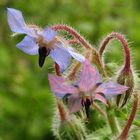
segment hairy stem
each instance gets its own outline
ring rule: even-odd
[[[113,135],[114,134],[116,137],[118,135],[120,130],[119,127],[117,119],[115,116],[114,112],[114,108],[113,110],[111,106],[110,106],[106,108],[107,112],[107,117],[109,125],[111,129]]]
[[[81,67],[81,63],[79,62],[77,62],[73,67],[72,71],[70,72],[68,76],[67,76],[69,80],[75,80],[76,78],[76,74],[80,68]]]
[[[126,71],[130,71],[131,67],[130,69],[131,65],[130,58],[130,51],[128,46],[128,42],[126,40],[123,36],[123,35],[120,34],[116,32],[112,32],[114,33],[109,34],[103,41],[101,44],[100,49],[99,47],[99,52],[100,58],[102,62],[103,65],[103,53],[105,52],[105,48],[106,48],[108,43],[114,39],[115,39],[119,40],[122,44],[125,52],[125,61],[124,70]],[[115,119],[114,111],[111,106],[108,109],[107,107],[107,111],[108,121],[113,134],[117,135],[119,132],[119,127],[116,117]]]
[[[52,26],[52,29],[59,31],[57,30],[63,30],[70,33],[72,35],[87,49],[92,49],[90,48],[94,49],[96,52],[95,48],[92,48],[92,46],[83,38],[85,37],[83,37],[75,30],[71,27],[70,27],[67,25],[61,24],[56,25]]]
[[[131,127],[137,112],[138,106],[138,95],[137,91],[134,91],[134,101],[132,110],[129,118],[121,134],[118,139],[119,140],[127,140],[130,128]]]
[[[114,39],[118,39],[122,44],[125,52],[125,63],[124,68],[127,72],[127,69],[129,72],[131,64],[130,59],[130,49],[129,49],[127,40],[124,38],[124,36],[119,33],[115,32],[113,32],[107,36],[103,41],[101,44],[99,51],[99,54],[101,58],[103,54],[107,45],[110,41]]]
[[[67,25],[61,24],[56,25],[52,26],[52,29],[57,30],[55,31],[63,30],[69,33],[77,40],[78,40],[79,43],[88,50],[93,52],[93,53],[95,57],[95,61],[94,59],[95,63],[100,70],[101,68],[103,72],[104,71],[103,68],[102,61],[101,63],[100,57],[98,51],[89,44],[83,36],[82,36],[75,30],[71,27]]]

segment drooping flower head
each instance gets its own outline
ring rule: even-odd
[[[22,41],[16,45],[19,49],[28,54],[33,55],[39,54],[39,66],[42,67],[44,63],[45,59],[49,54],[55,62],[60,66],[61,72],[63,72],[69,65],[71,60],[71,56],[81,62],[82,62],[86,59],[83,56],[75,52],[74,51],[68,43],[65,42],[67,41],[63,39],[59,36],[58,36],[57,32],[52,29],[48,27],[43,30],[36,26],[32,25],[28,25],[26,24],[22,15],[21,11],[12,8],[8,8],[8,23],[12,31],[19,34],[26,34],[26,35]]]
[[[68,106],[70,113],[73,113],[78,111],[83,107],[81,106],[85,106],[86,112],[88,112],[88,110],[93,101],[97,99],[98,100],[102,101],[105,104],[107,104],[107,100],[119,94],[121,94],[129,88],[112,81],[110,81],[103,83],[102,77],[96,68],[90,64],[88,60],[86,60],[82,69],[79,80],[75,83],[74,84],[70,84],[62,78],[62,77],[50,74],[49,75],[49,79],[52,92],[57,96],[57,97],[62,98],[67,95],[68,95]]]

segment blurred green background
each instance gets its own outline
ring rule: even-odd
[[[140,49],[140,1],[136,0],[87,0],[38,0],[0,0],[0,140],[39,140],[54,139],[51,130],[51,123],[55,105],[54,99],[50,92],[47,76],[48,72],[53,72],[54,70],[52,66],[53,62],[48,58],[44,66],[41,70],[38,65],[38,56],[29,56],[16,48],[15,45],[19,42],[20,38],[11,38],[11,32],[7,22],[7,13],[6,8],[9,7],[21,10],[27,23],[33,23],[42,27],[62,23],[68,24],[76,29],[89,40],[89,42],[95,45],[98,47],[102,39],[109,33],[116,31],[125,34],[128,40],[132,51],[133,65],[138,72],[140,67],[139,57]],[[106,61],[111,62],[113,61],[119,65],[123,63],[122,58],[121,44],[114,41],[110,46],[106,57]]]

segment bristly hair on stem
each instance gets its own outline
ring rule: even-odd
[[[67,32],[71,34],[74,38],[74,39],[78,40],[79,43],[84,47],[86,47],[84,48],[90,51],[92,51],[95,56],[95,63],[99,69],[103,69],[103,68],[100,58],[98,51],[94,48],[93,49],[92,45],[89,44],[87,40],[86,42],[86,39],[82,36],[74,29],[71,27],[67,25],[61,24],[57,24],[59,25],[55,25],[51,27],[53,30],[57,31],[61,31],[62,30]]]
[[[85,37],[83,37],[75,30],[71,27],[67,25],[61,24],[57,24],[59,25],[55,25],[51,27],[53,29],[57,31],[59,30],[63,30],[67,32],[68,32],[76,38],[74,39],[76,39],[87,49],[92,49],[92,46],[83,38]]]
[[[125,52],[125,63],[124,67],[125,71],[129,71],[131,68],[131,62],[130,53],[130,49],[129,49],[127,40],[125,39],[123,35],[117,32],[113,32],[107,36],[103,41],[100,46],[99,50],[99,54],[102,59],[102,56],[108,43],[112,40],[115,39],[119,40],[122,44]]]
[[[75,64],[74,65],[72,69],[69,73],[67,77],[69,80],[76,80],[76,75],[79,70],[81,66],[81,64],[82,63],[78,62]]]
[[[103,53],[104,53],[108,43],[114,39],[116,39],[122,43],[122,47],[124,48],[125,62],[123,68],[119,73],[120,73],[117,79],[117,82],[120,84],[128,86],[129,88],[126,92],[126,93],[122,95],[118,95],[116,101],[118,107],[122,107],[127,103],[130,98],[132,93],[133,93],[134,83],[133,68],[132,70],[131,63],[131,56],[130,51],[127,40],[125,38],[123,35],[117,32],[113,32],[107,36],[102,42],[100,46],[99,51],[100,58],[102,62],[103,63],[104,63],[103,60]],[[105,68],[105,64],[103,67]]]
[[[138,103],[139,97],[138,99],[138,94],[137,90],[135,90],[133,96],[134,94],[134,101],[132,110],[129,118],[121,134],[117,140],[127,140],[130,128],[131,127],[137,112],[138,107]]]

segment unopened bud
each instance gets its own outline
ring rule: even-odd
[[[118,107],[122,107],[127,103],[131,96],[133,91],[134,85],[134,80],[133,73],[131,69],[127,70],[129,69],[125,70],[127,69],[123,69],[120,74],[117,80],[119,84],[125,85],[126,86],[130,88],[122,94],[117,96],[116,102]]]
[[[73,140],[71,139],[77,140],[81,139],[82,140],[86,139],[87,135],[87,133],[85,125],[79,116],[78,118],[77,116],[72,114],[71,116],[68,116],[67,112],[64,110],[66,109],[63,103],[59,101],[57,102],[58,106],[58,113],[56,110],[56,113],[54,117],[52,127],[53,133],[56,138],[60,140],[60,139],[63,140],[63,139],[66,140]]]

